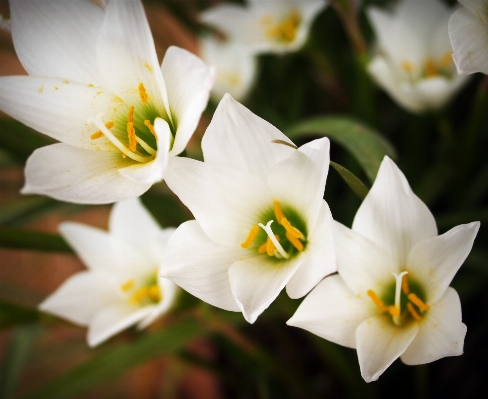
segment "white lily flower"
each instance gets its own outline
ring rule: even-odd
[[[201,38],[200,43],[201,57],[207,65],[214,67],[215,71],[215,83],[210,94],[218,103],[226,92],[231,94],[233,98],[239,101],[245,98],[255,80],[257,69],[257,61],[254,54],[246,47],[233,42],[228,42],[220,41],[213,36]]]
[[[90,346],[95,346],[128,327],[136,323],[139,329],[144,328],[170,309],[174,302],[178,289],[174,283],[158,276],[159,271],[166,266],[161,263],[165,247],[174,230],[173,228],[161,229],[137,198],[115,204],[110,215],[108,232],[83,224],[67,222],[60,225],[60,232],[87,266],[88,270],[77,273],[64,282],[59,288],[39,305],[40,309],[68,320],[76,324],[88,327],[87,341]]]
[[[324,279],[305,299],[287,324],[300,327],[328,340],[347,347],[356,348],[362,376],[368,382],[376,380],[394,360],[400,357],[405,364],[412,365],[428,363],[443,357],[462,354],[466,327],[461,320],[461,307],[458,294],[449,284],[471,250],[480,222],[457,226],[444,234],[438,235],[434,218],[426,206],[412,191],[404,175],[389,158],[385,157],[373,186],[357,212],[351,230],[336,221],[334,235],[336,242],[338,274]]]
[[[488,40],[488,2],[485,0],[457,0],[464,6],[454,12],[449,21],[449,37],[454,51],[453,58],[459,74],[469,74],[477,72],[488,74],[488,50],[487,46]]]
[[[15,0],[10,2],[13,41],[19,58],[30,76],[0,77],[0,109],[29,126],[61,142],[36,150],[28,160],[26,168],[26,184],[21,192],[43,194],[66,201],[81,203],[107,203],[140,196],[154,183],[162,180],[168,157],[177,155],[182,152],[194,131],[207,102],[214,74],[200,59],[186,51],[175,47],[169,47],[160,69],[144,10],[139,0],[129,1],[111,1],[104,9],[87,0],[62,2],[48,1]]]
[[[274,300],[285,286],[289,297],[296,298],[304,296],[325,276],[336,270],[332,233],[332,215],[323,197],[329,162],[329,142],[327,138],[316,140],[295,149],[290,140],[277,129],[251,112],[226,94],[220,103],[202,141],[205,163],[180,157],[170,160],[166,182],[192,212],[196,219],[182,224],[171,238],[165,258],[166,267],[162,274],[193,295],[212,305],[231,311],[241,311],[248,322],[252,323]]]
[[[220,4],[202,13],[202,21],[214,26],[223,32],[229,40],[238,42],[249,47],[257,52],[285,53],[295,51],[305,43],[310,27],[315,17],[327,4],[325,0],[278,0],[274,1],[264,0],[248,0],[247,7],[230,4]]]
[[[401,0],[390,13],[376,8],[369,8],[367,12],[369,19],[376,34],[378,52],[368,65],[368,71],[376,82],[400,105],[413,112],[421,112],[440,109],[450,100],[466,81],[466,77],[458,76],[452,57],[452,49],[449,41],[448,28],[448,22],[451,12],[444,4],[436,0],[421,1],[417,0]]]

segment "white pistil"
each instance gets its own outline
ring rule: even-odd
[[[105,136],[105,137],[123,153],[133,160],[143,163],[148,162],[154,158],[151,156],[143,156],[135,153],[131,151],[115,137],[107,127],[103,123],[101,119],[102,114],[100,114],[95,117],[89,119],[89,122],[93,123]]]
[[[403,276],[409,273],[405,271],[397,275],[396,273],[392,273],[394,276],[396,280],[395,293],[395,301],[394,306],[396,311],[396,315],[393,316],[393,321],[396,325],[400,325],[401,303],[400,304],[401,298],[401,293]]]
[[[140,144],[142,148],[150,154],[154,156],[155,154],[156,156],[156,151],[151,147],[144,141],[140,138],[141,137],[136,136],[136,141]]]
[[[267,233],[267,234],[270,240],[271,240],[279,254],[284,258],[288,260],[289,256],[278,241],[275,236],[270,226],[274,220],[270,220],[265,227],[262,223],[257,224]]]

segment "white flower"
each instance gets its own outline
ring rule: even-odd
[[[449,21],[449,35],[454,52],[453,57],[455,63],[459,74],[469,74],[477,72],[488,74],[488,2],[485,0],[457,0],[464,6],[454,12]]]
[[[313,333],[338,344],[357,349],[361,373],[366,382],[375,381],[395,359],[400,357],[405,364],[412,365],[428,363],[443,357],[462,354],[466,327],[461,321],[461,308],[458,294],[449,284],[469,253],[479,227],[479,222],[457,226],[444,234],[438,235],[434,218],[426,206],[411,190],[403,174],[389,158],[385,157],[373,186],[357,213],[351,230],[336,222],[334,234],[337,254],[338,274],[324,279],[305,299],[287,324],[303,328]]]
[[[274,1],[264,0],[249,0],[247,7],[230,4],[220,4],[202,13],[202,21],[214,26],[223,32],[229,40],[238,42],[249,47],[257,52],[265,52],[282,53],[294,51],[303,45],[307,37],[309,29],[315,17],[327,4],[325,0],[278,0]]]
[[[17,54],[29,76],[0,77],[0,109],[29,126],[61,142],[36,150],[27,162],[24,193],[44,194],[66,201],[82,203],[108,203],[139,196],[153,184],[163,178],[168,156],[175,156],[182,152],[191,136],[206,105],[213,77],[212,71],[199,59],[186,51],[175,47],[169,48],[160,69],[148,24],[140,1],[112,1],[103,9],[87,0],[61,2],[47,1],[11,0],[12,34]]]
[[[180,157],[170,160],[166,182],[192,212],[196,219],[182,224],[176,231],[169,243],[162,274],[193,295],[215,306],[232,311],[242,311],[247,321],[251,323],[267,308],[285,286],[289,297],[296,298],[304,296],[326,275],[336,270],[332,234],[332,215],[323,197],[329,162],[329,142],[327,138],[316,140],[295,149],[289,139],[277,129],[251,112],[226,94],[219,105],[202,141],[205,163]],[[272,142],[279,139],[286,144]]]
[[[256,76],[257,64],[255,56],[246,47],[233,42],[218,41],[215,37],[203,37],[200,42],[201,56],[205,63],[215,68],[215,83],[212,89],[211,95],[218,103],[226,92],[230,94],[237,100],[244,99],[252,85]]]
[[[6,32],[11,32],[11,21],[8,19],[3,18],[3,16],[4,15],[0,14],[0,29]]]
[[[66,319],[74,323],[89,327],[87,339],[90,346],[95,346],[137,322],[140,329],[150,324],[158,317],[169,310],[173,303],[178,289],[173,283],[158,276],[160,270],[166,266],[161,263],[165,246],[175,229],[161,229],[137,199],[131,199],[114,205],[110,216],[108,232],[82,224],[66,222],[61,224],[60,232],[87,266],[88,270],[73,275],[52,294],[39,305],[40,309]]]
[[[374,8],[369,8],[367,12],[373,28],[376,33],[378,54],[373,58],[368,66],[368,70],[377,83],[400,105],[413,112],[420,112],[439,109],[447,103],[467,79],[458,75],[452,60],[452,49],[449,41],[448,28],[448,22],[451,12],[446,6],[436,0],[421,1],[417,0],[401,0],[391,13]]]

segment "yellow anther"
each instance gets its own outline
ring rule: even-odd
[[[152,300],[154,302],[159,302],[161,299],[161,292],[159,286],[157,284],[150,286],[147,290],[147,295],[151,301]]]
[[[258,225],[254,225],[251,230],[246,239],[241,245],[242,248],[248,248],[254,241],[259,231],[259,227]]]
[[[409,292],[409,287],[408,278],[406,274],[402,276],[402,290],[404,294],[408,294]]]
[[[289,221],[284,217],[283,217],[280,222],[281,225],[285,228],[286,232],[290,234],[290,236],[297,238],[302,238],[304,237],[302,233],[297,228],[293,227]]]
[[[127,125],[127,130],[129,142],[129,146],[128,147],[130,151],[135,151],[136,149],[137,143],[134,125],[133,122],[128,122]]]
[[[374,291],[370,289],[370,290],[367,291],[367,294],[371,299],[375,305],[379,308],[381,312],[385,311],[384,307],[384,303],[377,295]]]
[[[268,256],[274,256],[275,247],[273,243],[269,237],[268,238],[266,242],[266,251]]]
[[[129,109],[128,114],[128,122],[133,122],[134,120],[134,111],[135,107],[133,106],[132,105]]]
[[[417,312],[411,303],[407,303],[407,308],[411,315],[413,316],[415,320],[420,321],[421,319],[421,317]]]
[[[131,303],[135,304],[139,304],[142,300],[143,298],[147,296],[147,291],[148,291],[146,287],[142,287],[135,291],[130,300]]]
[[[144,124],[150,131],[153,134],[157,141],[158,138],[156,133],[154,127],[149,120],[145,120],[144,123]]]
[[[416,294],[412,293],[411,292],[408,296],[408,299],[420,309],[424,311],[426,311],[430,309],[430,306],[424,303]]]
[[[277,222],[281,224],[281,220],[284,218],[285,218],[280,205],[278,201],[274,201],[274,211],[275,217]]]
[[[453,61],[452,56],[452,52],[447,52],[440,58],[439,63],[442,68],[446,68],[450,66]]]
[[[91,135],[90,138],[91,140],[97,139],[103,136],[103,132],[99,130]],[[110,121],[105,124],[105,125],[108,130],[114,126],[114,122],[112,121]]]
[[[304,247],[301,241],[297,238],[290,234],[291,233],[286,232],[286,237],[290,242],[298,251],[301,251],[305,248]]]
[[[268,38],[281,42],[289,43],[295,40],[300,22],[301,22],[301,16],[299,12],[294,10],[284,18],[278,23],[272,26],[272,19],[261,19],[262,24],[270,27],[266,30],[266,34]],[[263,23],[264,20],[267,23]]]
[[[425,61],[425,72],[427,77],[434,77],[438,75],[438,70],[435,63],[431,58],[427,58]]]
[[[267,252],[267,241],[261,245],[258,249],[258,253],[261,254],[263,254]]]
[[[141,82],[138,87],[139,95],[141,102],[145,104],[148,102],[148,98],[146,90],[142,82]]]
[[[121,285],[121,289],[124,291],[128,291],[133,288],[133,287],[135,283],[134,279],[130,279]]]
[[[393,305],[391,305],[384,309],[384,311],[388,311],[391,315],[391,316],[396,317],[400,316],[400,309],[397,308]]]
[[[400,65],[402,69],[409,73],[412,73],[414,69],[414,67],[413,63],[407,60],[403,60]]]

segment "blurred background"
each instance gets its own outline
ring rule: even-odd
[[[318,132],[295,129],[300,123],[321,116],[345,117],[381,136],[392,146],[397,164],[405,174],[415,193],[431,208],[441,234],[459,224],[479,220],[482,224],[472,252],[452,283],[461,298],[464,322],[468,327],[463,356],[440,359],[432,364],[410,367],[397,360],[376,382],[366,384],[360,376],[356,351],[335,345],[302,330],[284,325],[299,304],[282,294],[254,325],[248,325],[240,315],[212,309],[188,296],[183,310],[158,321],[142,332],[127,330],[93,350],[86,346],[86,329],[38,312],[35,307],[68,277],[84,267],[56,233],[59,222],[70,220],[106,228],[110,206],[86,206],[63,203],[46,197],[20,195],[25,161],[32,150],[54,142],[0,113],[0,398],[177,398],[198,399],[243,398],[410,398],[449,397],[478,398],[488,391],[486,360],[488,356],[488,229],[488,165],[486,158],[488,135],[488,81],[486,75],[475,74],[447,106],[437,112],[413,114],[401,108],[383,91],[376,86],[365,71],[365,61],[372,52],[373,32],[362,10],[358,22],[366,48],[358,48],[344,27],[344,21],[333,7],[326,7],[315,19],[306,44],[301,50],[287,54],[264,54],[257,56],[257,71],[252,85],[242,102],[255,113],[290,135],[296,144],[300,145],[316,137]],[[201,51],[199,37],[212,31],[199,22],[199,13],[221,1],[215,0],[147,0],[144,4],[160,61],[169,45],[178,45],[198,55]],[[154,186],[141,199],[163,227],[176,226],[192,217],[162,182]],[[324,195],[336,219],[349,227],[361,201],[331,167]],[[9,32],[0,31],[0,76],[26,74],[16,56]],[[344,146],[332,141],[331,159],[347,168],[369,186],[371,182],[359,163]],[[218,98],[212,98],[186,151],[186,156],[201,159],[200,141],[218,103]],[[201,318],[188,317],[195,307],[212,316]],[[8,1],[0,0],[0,15],[9,16]],[[384,5],[388,1],[364,0],[361,6]],[[24,240],[15,239],[24,232],[32,233]]]

